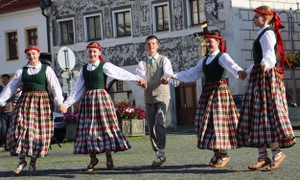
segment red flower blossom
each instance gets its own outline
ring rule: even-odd
[[[132,106],[129,102],[121,102],[115,105],[116,111],[117,116],[119,120],[124,119],[140,119],[144,120],[146,118],[144,110],[140,108]]]

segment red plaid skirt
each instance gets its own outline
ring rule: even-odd
[[[230,91],[227,85],[226,80],[222,80],[222,81],[210,83],[206,83],[204,86],[203,91],[199,99],[196,113],[195,124],[195,129],[198,136],[198,148],[203,149],[209,149],[213,150],[220,149],[233,149],[237,147],[236,134],[237,125],[239,117],[239,114],[237,110]]]
[[[105,90],[101,89],[95,89],[86,91],[83,98],[81,102],[81,106],[77,131],[76,139],[74,147],[74,154],[95,154],[104,153],[106,150],[115,151],[113,152],[129,150],[131,146],[123,134],[119,127],[118,120],[116,114],[115,108],[110,96]]]
[[[239,146],[258,147],[271,144],[271,143],[278,142],[281,148],[290,147],[295,144],[294,133],[289,120],[288,113],[288,108],[286,98],[286,94],[284,85],[276,68],[273,68],[264,74],[260,65],[255,65],[252,70],[243,101],[243,105],[242,105],[237,137]]]
[[[28,92],[23,92],[17,103],[16,109],[15,109],[13,121],[10,124],[7,136],[7,144],[10,149],[15,149],[18,154],[30,156],[43,157],[47,155],[53,134],[54,130],[54,122],[52,118],[52,103],[50,99],[47,91],[32,91]]]

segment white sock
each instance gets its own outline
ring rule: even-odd
[[[158,149],[158,151],[157,156],[162,157],[160,156],[165,156],[165,149]]]

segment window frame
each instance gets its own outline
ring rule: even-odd
[[[76,35],[75,28],[75,23],[74,18],[64,18],[66,19],[61,19],[57,20],[58,24],[59,33],[58,31],[59,44],[62,45],[75,44],[75,33]],[[69,22],[67,21],[72,21],[73,35],[73,42],[67,41],[69,42],[65,43],[63,41],[63,37],[61,23],[65,22]],[[68,33],[67,33],[68,35],[70,34]]]
[[[26,31],[26,42],[27,44],[26,43],[27,46],[31,45],[35,45],[38,46],[38,29],[37,27],[33,27],[31,28],[27,28]],[[30,36],[29,32],[33,30],[35,30],[35,36],[36,38]],[[32,38],[34,42],[35,40],[35,43],[33,44],[30,43],[31,41]]]
[[[5,33],[6,35],[7,53],[7,58],[8,62],[10,60],[15,60],[19,58],[18,47],[18,34],[17,30],[13,31],[10,31]],[[14,34],[16,40],[15,42],[11,42],[11,38],[10,38],[9,34]],[[14,47],[13,48],[13,49],[10,48]]]
[[[112,11],[113,17],[113,28],[114,26],[113,34],[115,38],[131,37],[132,37],[133,33],[132,24],[132,18],[131,9],[129,8],[125,8],[127,9],[117,10]],[[125,35],[120,36],[119,34],[118,36],[118,27],[119,27],[117,23],[117,15],[120,13],[127,13],[125,12],[129,12],[130,20],[130,35],[126,35],[126,32]],[[125,27],[124,29],[126,29]]]
[[[96,13],[98,14],[94,14],[86,15],[84,17],[84,25],[85,35],[85,39],[86,41],[90,41],[103,40],[103,33],[102,14],[100,13]],[[88,18],[92,18],[94,17],[99,17],[100,31],[100,38],[95,38],[93,39],[89,38],[89,29],[90,31],[88,24]]]
[[[195,27],[199,26],[202,22],[201,21],[201,11],[198,11],[199,7],[201,10],[201,0],[188,0],[187,3],[187,7],[188,11],[187,9],[188,25],[190,27]],[[197,1],[198,5],[199,5],[197,10],[198,12],[198,22],[199,20],[198,24],[194,24],[193,19],[194,19],[193,16],[193,11],[192,11],[193,9],[191,1]]]
[[[164,32],[171,31],[171,25],[170,10],[169,2],[163,2],[161,3],[153,4],[152,8],[152,12],[154,12],[153,15],[153,28],[154,32]],[[159,6],[167,6],[168,10],[168,29],[158,30],[157,12],[156,9]]]

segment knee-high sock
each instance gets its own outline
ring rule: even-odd
[[[282,154],[281,150],[279,146],[279,143],[277,142],[275,142],[271,144],[270,145],[272,152],[273,159],[276,161],[279,157],[280,158],[281,153]]]
[[[258,152],[259,156],[258,161],[260,161],[265,160],[268,156],[267,150],[267,146],[265,145],[262,147],[258,148]]]

